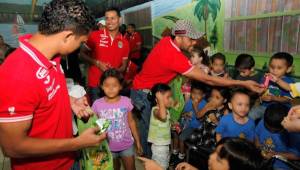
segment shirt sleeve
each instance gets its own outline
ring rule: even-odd
[[[95,47],[95,43],[96,43],[94,39],[94,35],[96,35],[92,32],[89,36],[87,42],[86,41],[85,45],[88,49],[93,50]]]
[[[288,91],[281,89],[280,95],[285,97],[292,98],[292,97],[289,91]],[[293,79],[291,78],[285,77],[287,78],[285,78],[282,80],[289,84],[294,83],[295,83]]]
[[[216,128],[216,133],[218,133],[222,135],[223,134],[225,130],[226,120],[225,121],[226,117],[227,116],[223,116],[220,121],[217,127]]]
[[[188,59],[189,58],[185,57],[182,53],[176,53],[176,55],[173,55],[172,58],[174,57],[174,59],[170,62],[171,61],[166,61],[168,62],[167,65],[170,69],[180,74],[184,75],[190,72],[193,68],[192,64],[191,63]]]
[[[33,118],[33,114],[41,101],[40,96],[38,92],[37,85],[33,84],[30,78],[26,76],[20,75],[16,76],[12,76],[12,77],[7,74],[4,78],[5,81],[0,81],[0,122],[15,122],[29,120]]]
[[[128,111],[129,112],[131,112],[133,108],[133,105],[131,99],[126,97],[126,103]]]

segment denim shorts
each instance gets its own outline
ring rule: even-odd
[[[135,152],[134,145],[131,146],[127,149],[121,151],[113,152],[113,151],[111,152],[114,159],[116,158],[123,157],[127,157],[134,156],[135,154]]]

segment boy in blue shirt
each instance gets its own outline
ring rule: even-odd
[[[266,88],[266,92],[260,97],[261,101],[261,105],[257,107],[256,107],[249,113],[249,117],[250,117],[255,120],[263,117],[263,114],[267,106],[269,105],[273,102],[279,102],[285,104],[287,107],[291,107],[291,101],[292,97],[289,91],[286,90],[279,85],[277,81],[271,81],[275,79],[270,78],[272,79],[271,80]],[[277,78],[276,79],[276,80],[280,80],[285,82],[289,84],[294,83],[293,79],[286,75],[292,71],[293,60],[293,56],[288,53],[284,52],[279,52],[274,54],[271,58],[269,62],[269,74]],[[264,79],[261,82],[263,83]],[[268,75],[267,73],[266,76]]]
[[[250,108],[250,98],[246,90],[242,89],[236,89],[234,90],[233,90],[229,104],[228,104],[230,109],[232,110],[232,113],[223,116],[220,121],[216,129],[216,140],[218,141],[225,137],[237,137],[244,138],[250,141],[254,141],[255,123],[252,119],[248,117],[248,113]]]
[[[264,114],[264,118],[258,124],[255,130],[256,140],[256,145],[261,148],[263,156],[268,159],[275,155],[279,155],[284,157],[290,160],[299,160],[299,158],[294,152],[295,152],[294,148],[289,147],[289,133],[285,132],[283,126],[282,128],[281,122],[288,113],[289,110],[288,107],[281,103],[273,103],[268,106]],[[273,165],[274,169],[282,169],[286,170],[291,169],[285,163],[279,160],[275,160]]]
[[[191,135],[194,130],[202,125],[201,120],[198,119],[198,114],[201,110],[206,104],[207,103],[205,99],[204,100],[206,88],[205,85],[200,82],[194,81],[193,81],[191,85],[191,97],[184,106],[182,118],[186,122],[187,122],[186,126],[182,131],[179,136],[179,155],[176,146],[174,146],[173,151],[171,158],[171,164],[176,164],[184,161],[185,155],[185,148],[184,141]]]

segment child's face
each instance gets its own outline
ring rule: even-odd
[[[208,165],[209,168],[207,169],[214,170],[227,170],[231,169],[229,168],[229,164],[227,160],[223,158],[220,158],[219,155],[220,149],[224,146],[220,145],[219,145],[213,153],[209,156]]]
[[[209,99],[209,101],[214,101],[214,102],[217,106],[218,107],[222,106],[223,105],[225,100],[224,98],[217,89],[213,89],[211,93],[211,95]]]
[[[102,88],[106,96],[106,97],[110,98],[114,98],[118,96],[120,91],[122,88],[122,87],[118,79],[114,77],[109,77],[105,79],[103,83]]]
[[[193,65],[197,65],[202,63],[203,58],[200,56],[199,55],[199,54],[192,52],[192,56],[191,56],[190,60]]]
[[[250,107],[250,100],[249,96],[245,94],[238,93],[234,95],[229,104],[229,108],[232,110],[233,114],[236,114],[241,117],[246,117],[248,114]]]
[[[193,88],[192,90],[191,88],[191,97],[192,101],[200,102],[202,99],[204,95],[203,91],[202,90]]]
[[[269,69],[270,73],[279,78],[283,77],[286,73],[288,73],[289,68],[286,61],[282,59],[272,59],[269,64]]]
[[[223,60],[219,59],[215,59],[212,63],[212,67],[211,65],[212,69],[212,71],[215,73],[220,73],[224,72],[224,70],[225,64]]]
[[[250,68],[252,69],[241,69],[239,70],[240,76],[244,77],[248,77],[251,76],[254,71],[254,68]]]

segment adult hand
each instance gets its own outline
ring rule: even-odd
[[[93,112],[89,106],[88,101],[85,95],[84,97],[82,97],[78,99],[74,98],[75,97],[70,97],[71,108],[75,115],[79,118],[84,118],[82,117],[86,118],[91,117],[89,116],[93,115]]]
[[[183,162],[177,165],[175,170],[198,170],[198,169],[189,164],[185,162]]]
[[[157,163],[153,160],[151,160],[146,158],[140,157],[136,157],[143,162],[144,168],[146,170],[163,170],[163,168]]]
[[[254,81],[250,80],[246,80],[248,81],[243,81],[243,86],[248,89],[259,94],[263,93],[266,89],[259,84]]]
[[[95,65],[103,72],[107,70],[108,68],[109,70],[109,65],[105,63],[101,62],[97,60]]]
[[[94,146],[98,146],[106,137],[106,133],[103,133],[99,135],[97,133],[99,132],[99,128],[88,128],[79,136],[74,139],[77,140],[78,145],[79,143],[80,148],[82,148]]]

